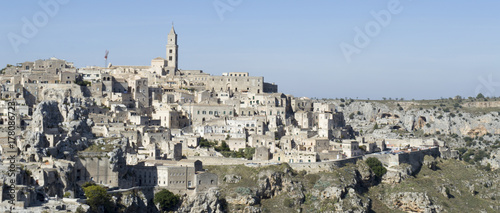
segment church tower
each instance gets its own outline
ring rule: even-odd
[[[173,24],[170,32],[168,35],[168,39],[166,47],[167,73],[168,74],[175,74],[178,69],[178,50],[177,39],[177,35],[175,32]]]

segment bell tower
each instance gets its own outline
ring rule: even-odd
[[[168,35],[168,39],[166,47],[166,54],[167,66],[166,71],[167,69],[167,74],[175,74],[178,69],[178,50],[177,39],[177,35],[175,32],[173,24],[170,32]]]

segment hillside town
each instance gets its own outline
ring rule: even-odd
[[[90,182],[105,187],[108,193],[125,202],[123,193],[138,190],[143,194],[143,205],[148,206],[146,212],[156,212],[154,205],[148,205],[159,190],[166,189],[178,195],[195,196],[209,193],[226,180],[205,167],[212,165],[241,165],[252,167],[285,164],[298,171],[318,172],[345,165],[370,156],[377,158],[388,167],[404,164],[420,164],[425,155],[458,158],[458,152],[449,148],[444,140],[430,135],[419,137],[415,135],[402,137],[398,132],[423,129],[437,131],[428,125],[431,118],[424,115],[401,121],[399,115],[390,110],[375,113],[376,121],[362,118],[366,114],[363,110],[345,111],[346,100],[326,101],[280,93],[277,84],[266,82],[264,77],[236,71],[215,75],[199,70],[183,70],[178,67],[179,54],[178,37],[172,25],[166,41],[166,56],[152,59],[150,65],[133,66],[108,64],[104,67],[91,66],[78,68],[71,62],[57,58],[41,59],[9,65],[2,70],[0,96],[0,150],[2,161],[0,211],[20,212],[27,209],[35,211],[51,210],[63,212],[89,209],[82,186]]]

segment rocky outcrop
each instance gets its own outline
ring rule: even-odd
[[[281,193],[281,191],[283,187],[283,178],[284,174],[285,173],[268,170],[265,171],[258,174],[259,177],[257,195],[262,198],[271,198]]]
[[[348,124],[358,131],[363,129],[363,132],[372,132],[374,124],[378,123],[379,127],[387,125],[388,131],[392,127],[396,126],[410,132],[420,130],[426,134],[434,134],[438,132],[445,134],[456,134],[463,137],[468,136],[472,137],[477,136],[482,136],[488,134],[500,134],[500,121],[498,118],[498,112],[482,113],[470,113],[460,109],[451,107],[449,105],[435,108],[419,108],[420,103],[408,101],[400,102],[396,101],[385,104],[378,102],[371,102],[357,101],[347,104],[336,101],[330,101],[337,105],[342,104],[346,106],[339,109],[347,115],[353,114],[352,119],[348,119]],[[477,102],[463,104],[464,107],[472,107],[472,112],[475,107],[480,106],[484,108],[491,106],[497,106],[493,102],[485,104]],[[375,136],[397,137],[399,135],[375,134]],[[445,112],[444,108],[448,108]]]
[[[490,165],[491,169],[499,169],[500,167],[500,149],[496,149],[491,151],[490,158],[484,158],[481,162],[482,165],[485,166]]]
[[[257,197],[261,199],[266,199],[274,197],[279,195],[283,193],[287,193],[287,197],[293,200],[295,204],[301,204],[304,200],[303,187],[301,183],[292,181],[290,177],[290,172],[287,168],[284,172],[277,171],[267,170],[260,172],[258,176],[259,178],[258,184],[258,188],[256,192]]]
[[[375,184],[375,175],[369,167],[365,162],[366,161],[359,160],[358,162],[357,160],[356,167],[359,174],[358,175],[362,187],[369,187]]]
[[[228,174],[230,175],[225,175],[223,179],[223,181],[225,181],[227,183],[237,183],[241,180],[241,176],[236,175],[232,174]]]
[[[53,156],[60,159],[65,159],[72,160],[76,152],[84,149],[88,147],[89,143],[88,139],[92,138],[91,127],[94,123],[86,117],[88,113],[82,106],[81,100],[69,97],[67,97],[62,104],[54,100],[48,101],[43,101],[38,104],[32,118],[31,128],[26,134],[26,139],[22,142],[21,146],[27,159],[34,161],[40,161],[43,156]],[[46,134],[54,135],[52,147],[45,135]]]
[[[371,201],[369,198],[363,197],[356,193],[354,189],[350,188],[352,189],[349,189],[347,194],[344,199],[342,199],[338,202],[334,204],[335,210],[335,212],[339,212],[358,213],[366,213],[370,211]]]
[[[126,137],[121,139],[116,139],[110,143],[114,145],[114,149],[110,152],[107,153],[108,158],[109,156],[110,162],[110,168],[114,171],[120,172],[118,173],[120,174],[125,174],[126,169],[127,170],[125,166],[119,166],[121,165],[125,165],[126,163],[126,156],[125,149],[126,151],[129,144],[128,141],[128,137],[127,139]],[[99,141],[95,143],[105,143],[101,140]]]
[[[157,212],[156,206],[152,205],[149,204],[146,195],[140,190],[133,190],[125,192],[115,194],[111,197],[116,205],[120,210],[120,212],[142,212],[150,210],[154,212]]]
[[[259,204],[259,203],[261,199],[255,195],[255,193],[252,189],[245,187],[240,187],[236,188],[235,193],[230,195],[226,197],[226,201],[229,203],[239,205],[243,205],[250,206],[254,205]]]
[[[219,213],[223,212],[221,200],[219,199],[220,193],[217,188],[211,188],[205,193],[198,193],[192,196],[186,196],[182,197],[182,203],[180,208],[179,206],[178,212],[193,213],[203,212],[214,213]]]
[[[399,193],[394,193],[390,195],[386,201],[387,206],[391,208],[401,210],[407,212],[442,212],[442,206],[434,205],[430,198],[428,197],[427,193],[419,192],[401,192]]]
[[[399,183],[404,180],[410,177],[413,173],[412,166],[407,164],[402,164],[400,165],[387,168],[387,172],[382,178],[382,182],[390,184]]]
[[[436,171],[438,168],[437,163],[438,165],[438,161],[436,160],[437,159],[431,156],[427,155],[424,158],[423,162],[423,166],[425,166],[434,171]]]
[[[64,120],[59,107],[59,103],[56,101],[41,101],[36,107],[36,109],[32,116],[32,123],[31,127],[37,131],[44,131],[45,129],[58,128],[59,123],[63,122]]]

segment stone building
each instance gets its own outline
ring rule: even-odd
[[[218,178],[216,174],[205,172],[201,161],[197,160],[192,162],[188,161],[184,163],[175,163],[167,161],[163,161],[147,162],[154,165],[149,165],[143,164],[132,166],[131,168],[134,172],[137,186],[156,186],[176,192],[185,192],[193,190],[196,191],[202,191],[218,185]]]

